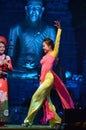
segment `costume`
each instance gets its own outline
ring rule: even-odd
[[[49,54],[45,55],[41,61],[41,64],[43,64],[41,73],[40,80],[43,82],[45,80],[45,76],[48,71],[51,70],[52,70],[52,71],[51,71],[54,77],[54,85],[53,85],[55,88],[59,96],[62,103],[63,108],[67,109],[74,108],[74,105],[72,100],[63,82],[62,81],[55,73],[52,69],[53,65],[53,64],[58,53],[59,45],[61,31],[59,28],[58,31],[56,39],[56,43],[54,49],[54,50],[51,55]],[[41,123],[44,124],[49,120],[55,117],[52,117],[52,112],[50,117],[49,111],[51,111],[49,108],[49,104],[47,100],[45,100],[44,105],[44,116],[41,120]],[[45,65],[44,63],[45,61]]]
[[[66,100],[66,96],[60,95],[63,94],[67,95],[67,99],[69,96],[70,100],[70,101],[68,101],[69,106],[72,108],[74,108],[73,102],[72,101],[72,100],[69,95],[66,89],[63,88],[64,87],[66,86],[60,84],[62,84],[62,81],[60,80],[59,79],[52,70],[55,59],[58,53],[59,45],[60,41],[61,29],[58,29],[55,45],[54,49],[53,51],[46,54],[42,59],[40,63],[42,64],[40,79],[41,83],[39,87],[35,93],[34,94],[32,98],[28,114],[25,120],[24,119],[24,123],[28,124],[32,124],[36,114],[42,105],[44,103],[46,107],[44,107],[45,111],[44,109],[44,116],[42,120],[40,121],[43,123],[47,123],[45,122],[49,121],[50,125],[53,126],[57,123],[61,123],[61,119],[56,112],[56,110],[50,99],[50,92],[52,88],[54,83],[55,83],[55,88],[59,94],[60,97],[65,97]],[[62,86],[62,90],[62,91],[66,90],[65,92],[68,94],[62,93],[61,92],[61,88],[59,90],[59,92],[58,92],[58,88],[61,87]],[[65,101],[61,98],[62,104]],[[57,78],[58,80],[56,83]],[[56,84],[57,83],[59,82],[59,84]],[[59,87],[57,86],[60,85]],[[71,102],[72,102],[71,104],[70,102]]]
[[[6,122],[8,114],[8,91],[7,76],[7,72],[5,71],[9,70],[12,71],[12,65],[10,57],[5,55],[6,54],[2,54],[1,56],[0,54],[0,121],[2,122]],[[5,63],[3,66],[2,62],[4,59],[9,63],[8,67]]]

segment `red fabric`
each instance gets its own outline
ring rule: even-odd
[[[2,91],[7,92],[8,90],[7,80],[5,80],[2,78],[0,78],[0,91]]]
[[[74,109],[74,104],[70,95],[69,94],[69,93],[66,88],[66,87],[62,81],[55,73],[55,72],[52,71],[54,78],[54,86],[59,96],[62,103],[63,108],[66,109]],[[50,110],[49,105],[47,99],[44,103],[44,115],[42,119],[41,120],[42,125],[43,124],[47,123],[47,121],[55,117],[54,116],[54,115],[52,111]]]
[[[0,42],[3,42],[4,44],[5,46],[7,42],[7,40],[4,36],[0,36]]]
[[[69,93],[66,88],[66,87],[59,77],[55,74],[56,73],[52,71],[52,72],[54,76],[54,86],[59,96],[62,103],[63,108],[67,109],[71,109],[74,108],[74,104],[72,100],[70,95],[69,94]]]
[[[43,107],[43,112],[44,116],[43,117],[40,121],[41,125],[42,124],[48,123],[46,122],[48,121],[53,118],[54,118],[54,113],[50,110],[49,105],[47,100],[45,100]]]
[[[0,76],[0,102],[2,102],[2,103],[6,101],[4,100],[8,100],[8,87],[7,78],[3,77],[2,79]],[[4,54],[0,56],[0,71],[6,72],[8,70],[12,71],[13,67],[12,69],[12,64],[11,60],[9,56],[6,56],[6,58],[5,58],[5,54]],[[9,62],[8,66],[5,64],[1,64],[4,62],[2,62],[4,59],[7,60],[8,64]]]

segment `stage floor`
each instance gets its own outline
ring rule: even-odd
[[[86,122],[83,123],[83,124],[79,122],[76,123],[72,125],[63,124],[59,127],[61,128],[51,128],[50,126],[46,125],[35,125],[27,127],[24,127],[20,125],[14,125],[16,124],[12,125],[5,125],[1,127],[0,126],[0,130],[86,130]]]
[[[12,125],[7,125],[0,127],[0,130],[8,130],[6,129],[13,130],[17,130],[15,129],[20,130],[27,130],[25,129],[32,130],[55,130],[55,128],[52,128],[49,126],[44,125],[46,126],[43,125],[36,125],[25,127],[24,127],[20,125],[14,125],[16,124]]]

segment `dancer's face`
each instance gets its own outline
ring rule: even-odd
[[[51,46],[47,45],[46,42],[43,42],[43,49],[45,53],[47,53],[51,51],[51,49],[52,51]]]

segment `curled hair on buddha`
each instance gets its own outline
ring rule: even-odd
[[[27,0],[27,4],[29,4],[33,2],[39,2],[43,7],[43,0]]]
[[[45,38],[43,41],[49,46],[51,46],[52,51],[54,48],[54,41],[53,40],[49,38]]]

